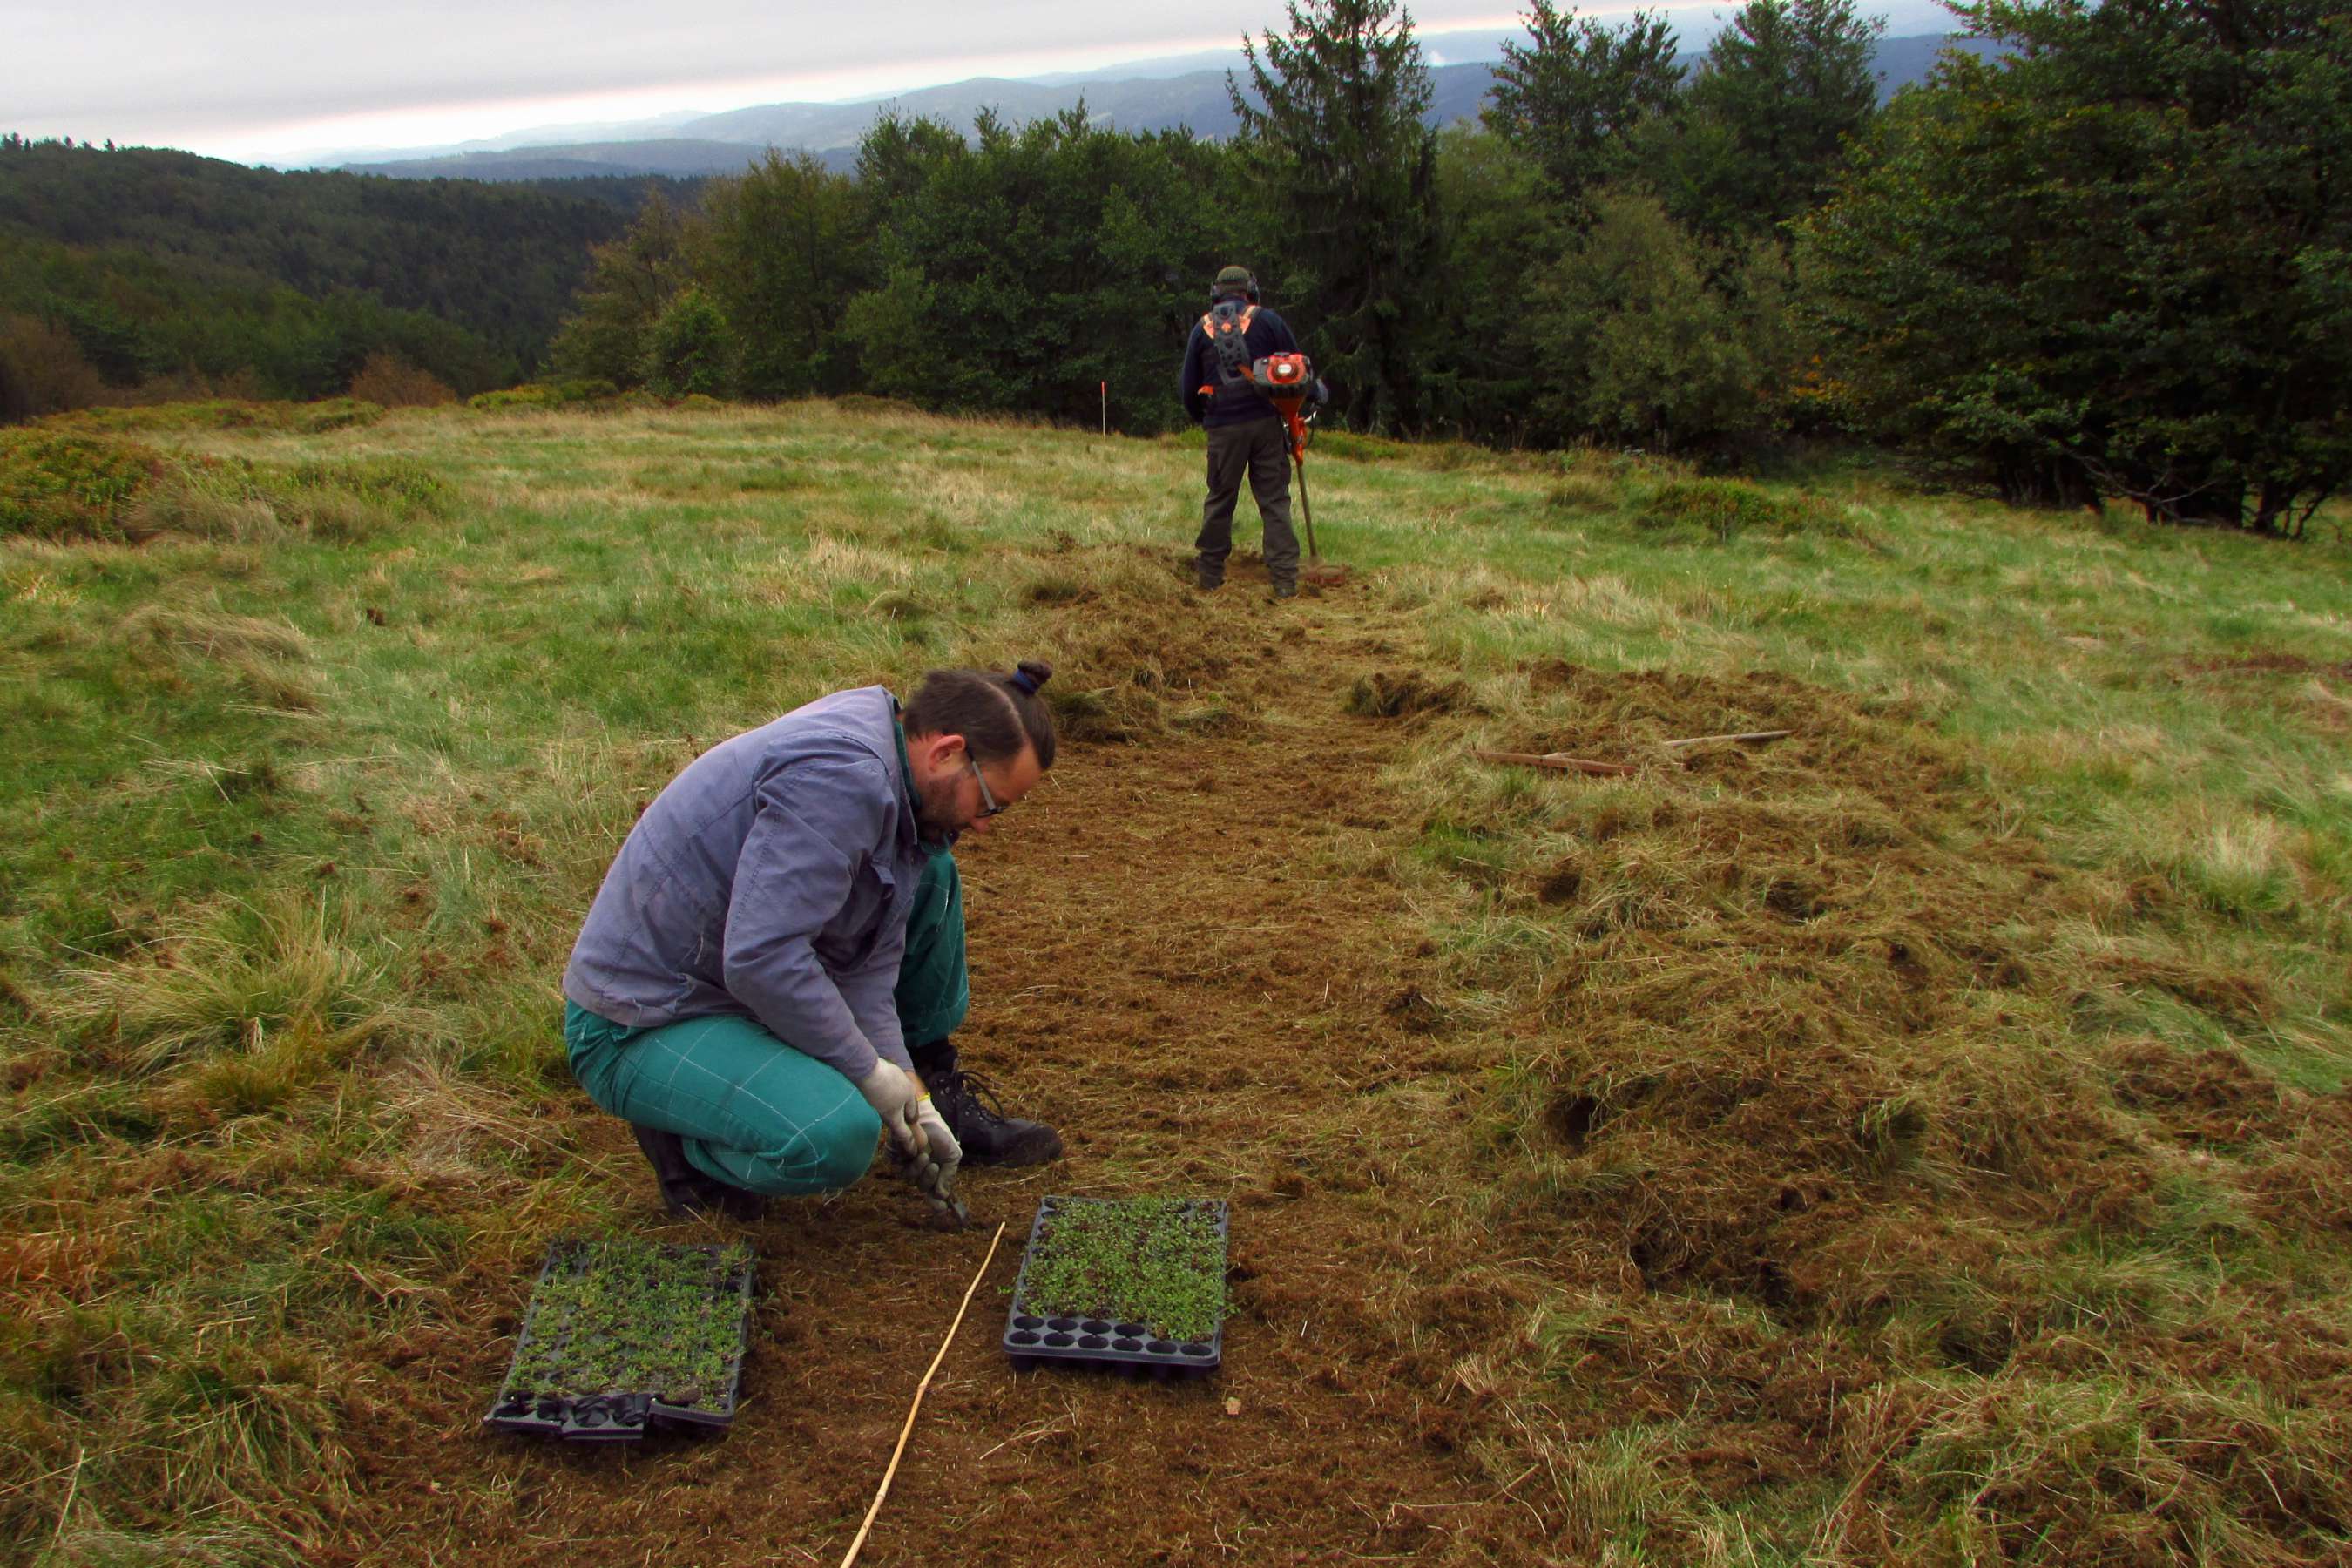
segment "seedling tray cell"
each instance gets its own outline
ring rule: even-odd
[[[1055,1221],[1088,1206],[1103,1212],[1135,1206],[1087,1198],[1050,1196],[1044,1199],[1030,1231],[1002,1343],[1016,1371],[1053,1364],[1080,1365],[1156,1379],[1188,1379],[1209,1375],[1222,1365],[1223,1283],[1230,1216],[1223,1200],[1153,1200],[1163,1211],[1188,1210],[1187,1223],[1206,1229],[1194,1238],[1204,1268],[1213,1269],[1214,1317],[1209,1327],[1194,1322],[1171,1332],[1132,1301],[1048,1300],[1032,1283],[1045,1274]]]
[[[755,1263],[748,1247],[665,1247],[629,1238],[556,1241],[540,1271],[510,1366],[485,1424],[499,1430],[593,1443],[636,1440],[655,1427],[725,1428],[737,1412]]]

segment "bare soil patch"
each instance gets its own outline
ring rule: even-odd
[[[1382,816],[1370,780],[1391,745],[1384,730],[1344,711],[1368,637],[1353,605],[1318,595],[1277,610],[1237,580],[1215,598],[1077,604],[1055,685],[1103,692],[1148,745],[1078,741],[1004,832],[965,851],[976,1005],[963,1050],[1015,1107],[1062,1127],[1069,1155],[1045,1171],[971,1173],[966,1191],[977,1215],[1013,1222],[1004,1247],[929,1397],[867,1560],[990,1563],[1289,1561],[1416,1552],[1443,1543],[1478,1473],[1454,1452],[1439,1388],[1395,1371],[1407,1352],[1365,1282],[1403,1283],[1434,1259],[1404,1252],[1378,1168],[1457,1131],[1458,1118],[1423,1121],[1363,1100],[1370,1082],[1425,1070],[1421,1037],[1385,1005],[1416,943],[1378,884],[1336,885],[1317,871],[1313,846],[1337,822]],[[681,1562],[835,1561],[878,1479],[915,1384],[987,1239],[919,1234],[911,1200],[874,1179],[829,1204],[777,1204],[771,1219],[742,1229],[762,1258],[745,1407],[724,1442],[657,1440],[631,1454],[534,1447],[475,1429],[527,1291],[523,1279],[480,1280],[478,1310],[396,1349],[402,1375],[368,1393],[383,1441],[362,1457],[349,1539],[382,1542],[355,1559],[501,1563],[556,1543]],[[1209,1384],[1157,1385],[1057,1371],[1014,1374],[995,1345],[1028,1216],[1045,1192],[1228,1194],[1236,1205],[1225,1373]],[[581,1130],[607,1180],[650,1189],[619,1124],[585,1117]],[[1181,715],[1209,696],[1256,713],[1247,736],[1189,734]],[[1305,1173],[1334,1152],[1347,1174]]]
[[[2126,1293],[2084,1308],[2068,1249],[2102,1236],[2126,1245],[2168,1222],[2167,1172],[2229,1184],[2259,1223],[2352,1226],[2344,1107],[2280,1088],[2231,1056],[2183,1056],[2152,1040],[2090,1053],[2072,1030],[2103,987],[2156,986],[2226,1021],[2261,1017],[2264,991],[2223,969],[2068,963],[2063,936],[2087,921],[2126,932],[2149,904],[2132,886],[2059,866],[1974,787],[1967,761],[1891,707],[1760,672],[1726,679],[1546,665],[1529,672],[1548,726],[1527,747],[1612,755],[1677,736],[1790,727],[1790,741],[1560,793],[1554,827],[1577,848],[1524,876],[1464,871],[1473,903],[1557,935],[1557,958],[1519,976],[1438,947],[1397,881],[1366,869],[1420,830],[1377,781],[1401,745],[1459,718],[1468,697],[1397,662],[1411,636],[1353,585],[1275,607],[1240,570],[1220,595],[1171,596],[1163,559],[1034,600],[1063,618],[1057,677],[1070,742],[1050,782],[966,856],[976,1000],[965,1061],[1066,1135],[1061,1165],[969,1176],[974,1215],[1012,1224],[989,1280],[933,1388],[866,1560],[994,1563],[1593,1561],[1615,1527],[1590,1445],[1659,1432],[1644,1550],[1663,1563],[1705,1556],[1694,1510],[1764,1496],[1835,1495],[1823,1549],[1869,1562],[1916,1556],[1965,1455],[2021,1433],[2000,1486],[1971,1501],[2001,1542],[2079,1539],[2092,1562],[2167,1562],[2187,1548],[2162,1487],[2246,1514],[2261,1541],[2306,1543],[2347,1522],[2346,1492],[2284,1439],[2200,1384],[2232,1379],[2332,1424],[2352,1405],[2352,1344],[2278,1291],[2193,1323],[2139,1311]],[[339,1561],[503,1563],[557,1546],[659,1562],[837,1561],[987,1234],[927,1235],[913,1199],[873,1180],[830,1203],[785,1203],[744,1234],[762,1258],[745,1405],[727,1438],[582,1452],[509,1441],[478,1429],[528,1288],[501,1271],[448,1288],[466,1306],[380,1350],[384,1376],[346,1398],[366,1431]],[[1045,1193],[1224,1195],[1234,1206],[1223,1373],[1193,1386],[1010,1369],[995,1343],[1027,1219]],[[2029,1440],[2058,1419],[2027,1389],[2116,1354],[2177,1380],[2126,1391],[2133,1413],[2167,1447],[2118,1457],[2087,1479]],[[607,1180],[652,1193],[624,1129],[583,1109],[570,1129]],[[1469,987],[1506,1010],[1465,1013]]]

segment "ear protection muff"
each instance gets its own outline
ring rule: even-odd
[[[1260,287],[1254,271],[1248,274],[1244,288],[1244,297],[1251,304],[1260,303]],[[1213,283],[1209,298],[1212,304],[1223,296],[1220,295]]]

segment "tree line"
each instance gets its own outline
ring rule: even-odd
[[[1476,125],[1425,128],[1430,78],[1408,15],[1392,0],[1290,0],[1286,26],[1253,39],[1228,87],[1241,127],[1229,142],[1116,131],[1076,110],[1020,126],[982,116],[970,139],[936,121],[886,113],[846,174],[780,153],[686,205],[649,202],[626,234],[603,245],[551,351],[560,373],[623,385],[763,398],[864,391],[941,408],[1093,421],[1101,395],[1120,429],[1149,434],[1180,423],[1174,368],[1216,268],[1244,260],[1306,340],[1349,428],[1535,447],[1597,440],[1738,462],[1796,435],[1894,442],[2019,501],[2066,504],[2121,494],[2158,518],[2294,532],[2352,468],[2352,20],[2326,1],[1975,0],[1956,13],[1990,56],[1949,52],[1927,81],[1880,108],[1871,56],[1884,26],[1845,0],[1748,0],[1690,70],[1663,14],[1613,26],[1536,0]]]

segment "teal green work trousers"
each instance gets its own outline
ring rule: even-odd
[[[564,1031],[572,1071],[596,1105],[635,1124],[679,1135],[688,1161],[705,1174],[736,1187],[772,1196],[839,1191],[856,1183],[870,1166],[881,1129],[878,1117],[848,1078],[741,1015],[711,1016],[651,1027],[624,1027],[567,1001]],[[929,856],[916,894],[895,999],[903,1035],[910,1047],[944,1038],[961,1024],[970,1001],[960,874],[945,850]]]

